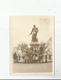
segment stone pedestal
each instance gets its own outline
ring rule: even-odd
[[[41,45],[37,42],[32,42],[31,41],[30,46],[33,51],[33,54],[37,54],[39,50],[39,45]]]
[[[38,60],[39,56],[39,45],[41,45],[37,42],[32,42],[30,43],[30,47],[32,50],[32,60],[35,64]]]

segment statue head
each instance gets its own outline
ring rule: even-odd
[[[33,25],[34,28],[36,28],[36,25]]]

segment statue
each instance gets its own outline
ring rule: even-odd
[[[32,35],[32,42],[37,42],[39,40],[37,39],[38,27],[37,29],[35,25],[34,24],[31,32],[30,35]]]

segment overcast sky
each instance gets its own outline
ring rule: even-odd
[[[38,37],[38,41],[41,42],[46,42],[49,38],[50,37],[52,36],[54,24],[54,18],[53,20],[54,17],[49,16],[51,17],[47,16],[43,17],[44,16],[15,16],[13,17],[14,16],[10,17],[10,30],[11,28],[10,32],[11,38],[10,36],[11,41],[10,39],[11,45],[11,47],[13,47],[20,43],[21,44],[23,42],[29,44],[31,41],[31,35],[29,35],[31,31],[34,24],[35,24],[39,31],[37,37]]]

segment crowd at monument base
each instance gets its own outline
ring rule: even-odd
[[[29,46],[25,43],[24,45],[24,43],[20,44],[16,47],[16,51],[14,51],[13,56],[14,63],[45,63],[53,61],[52,60],[52,51],[50,47],[49,47],[51,42],[51,38],[50,41],[47,43],[48,42],[44,43],[39,43],[38,40],[37,35],[38,31],[38,27],[37,29],[35,25],[34,24],[31,32],[30,35],[32,35],[32,39],[30,44],[28,45],[31,47],[27,47]]]
[[[37,42],[38,44],[33,43],[35,44],[32,43],[34,42],[31,42],[30,47],[24,48],[23,52],[20,47],[20,49],[16,49],[18,50],[13,54],[14,63],[47,63],[52,61],[52,55],[47,53],[46,51],[45,44],[46,43],[40,44]],[[24,43],[23,47],[25,45]],[[20,46],[21,48],[21,45]],[[45,48],[45,49],[44,50],[44,48]]]

